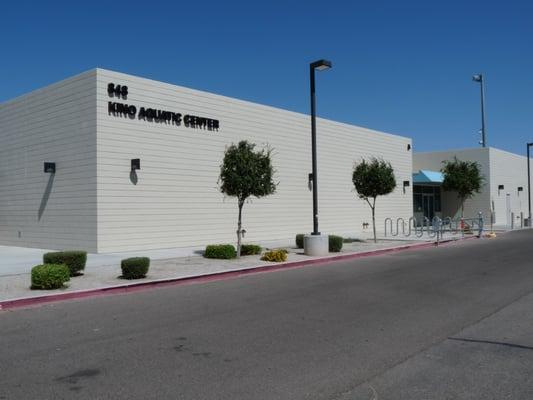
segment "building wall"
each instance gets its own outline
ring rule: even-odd
[[[481,193],[465,202],[465,217],[475,217],[479,211],[483,212],[486,222],[490,222],[492,202],[494,206],[494,224],[502,226],[510,224],[507,214],[513,212],[515,216],[514,227],[519,227],[521,223],[520,216],[521,211],[526,219],[528,212],[527,181],[527,158],[523,156],[493,148],[477,148],[462,150],[437,152],[415,153],[413,159],[413,171],[416,172],[421,169],[440,170],[443,160],[453,159],[454,156],[462,160],[477,161],[486,180],[485,185]],[[457,200],[457,196],[453,193],[444,193],[443,198],[443,215],[460,216],[460,204]],[[506,195],[509,194],[510,208],[508,213]],[[498,190],[498,186],[504,184],[504,190]],[[518,186],[523,187],[523,192],[518,192]]]
[[[465,218],[476,218],[481,211],[488,222],[490,215],[490,195],[491,191],[490,182],[490,173],[489,148],[476,148],[474,149],[455,150],[435,152],[426,152],[414,153],[413,158],[413,172],[417,172],[422,169],[428,170],[439,171],[443,166],[442,162],[446,160],[451,160],[455,157],[464,161],[475,161],[479,163],[482,173],[485,177],[486,181],[481,193],[466,201],[464,211]],[[449,216],[453,218],[459,218],[461,213],[460,202],[455,193],[443,192],[442,201],[442,213],[443,217]]]
[[[253,199],[244,205],[243,226],[247,231],[245,241],[261,241],[293,238],[296,233],[306,233],[312,231],[312,195],[308,188],[308,174],[311,169],[310,116],[114,72],[97,69],[97,104],[98,124],[97,147],[98,248],[100,252],[192,246],[235,241],[237,206],[235,198],[226,198],[219,192],[217,181],[225,148],[232,143],[247,139],[262,147],[268,144],[273,150],[273,161],[279,186],[276,194],[262,199]],[[397,175],[398,187],[392,194],[377,200],[377,226],[381,231],[385,217],[409,218],[412,214],[412,185],[403,193],[402,181],[411,180],[412,154],[407,148],[410,139],[335,122],[318,119],[318,139],[320,231],[332,234],[359,235],[364,222],[372,223],[369,206],[355,195],[351,179],[354,162],[369,156],[382,157],[391,162]],[[218,119],[221,123],[218,132],[113,115],[108,112],[108,101],[119,102]],[[127,100],[110,99],[106,89],[109,82],[129,86]],[[130,179],[130,161],[134,158],[141,158],[141,169],[137,174],[137,181]]]
[[[524,218],[527,218],[528,210],[527,175],[527,157],[519,155],[493,148],[490,148],[490,168],[491,172],[490,181],[490,193],[491,199],[494,203],[495,219],[495,224],[502,225],[508,225],[508,218],[507,214],[510,212],[514,213],[514,226],[519,227],[521,222],[520,217],[521,211]],[[506,196],[509,195],[510,203],[510,208],[508,213]],[[504,190],[498,190],[498,186],[504,184]],[[518,187],[522,187],[523,191],[518,193]]]
[[[4,103],[0,105],[0,245],[8,245],[56,249],[69,249],[77,248],[96,251],[96,112],[95,71],[90,71]],[[43,165],[45,161],[56,163],[57,173],[53,175],[43,173]]]

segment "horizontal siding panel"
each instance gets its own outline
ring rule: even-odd
[[[273,149],[273,161],[279,186],[276,194],[263,199],[255,199],[244,207],[244,226],[247,231],[246,241],[293,238],[295,233],[309,231],[312,225],[312,196],[307,186],[307,176],[311,169],[309,116],[99,69],[97,73],[97,107],[98,123],[97,146],[98,168],[98,234],[100,251],[124,251],[136,249],[194,246],[235,240],[237,209],[235,199],[225,198],[218,190],[218,176],[225,147],[244,139],[257,143],[259,148],[269,144]],[[411,152],[406,150],[410,139],[331,121],[318,119],[319,198],[321,231],[325,232],[354,235],[361,234],[363,222],[370,222],[370,209],[353,191],[351,176],[354,162],[369,156],[383,157],[393,163],[399,183],[410,178],[412,167]],[[107,104],[109,100],[130,104],[219,119],[220,131],[210,131],[108,115]],[[399,188],[389,196],[378,200],[377,218],[383,220],[387,215],[408,218],[412,215],[412,198],[410,187],[405,193]],[[108,81],[129,86],[128,100],[109,99],[106,89]],[[131,158],[141,158],[141,170],[137,172],[137,185],[130,180],[129,162]]]
[[[78,248],[96,252],[97,217],[96,168],[96,73],[91,71],[28,94],[0,105],[0,188],[0,244],[54,249]],[[56,162],[56,173],[53,177],[43,172],[43,161]]]
[[[513,213],[515,217],[514,225],[520,227],[520,213],[524,218],[528,218],[527,169],[527,157],[492,148],[490,148],[490,192],[489,197],[494,203],[495,219],[494,223],[500,225],[506,225],[510,222],[511,216],[506,214]],[[507,210],[507,195],[509,195],[510,208]],[[498,190],[498,185],[504,185],[504,190]],[[523,187],[523,192],[518,192],[519,186]]]

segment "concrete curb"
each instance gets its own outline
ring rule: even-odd
[[[18,298],[0,301],[0,310],[6,310],[73,299],[132,292],[146,290],[150,288],[202,283],[212,281],[223,280],[247,275],[270,272],[285,269],[300,268],[313,265],[380,255],[401,251],[419,249],[429,247],[437,247],[437,242],[424,242],[362,252],[320,257],[307,260],[292,261],[270,265],[241,269],[175,278],[167,278],[149,281],[129,283],[112,286],[39,296]],[[477,236],[466,238],[440,240],[439,245],[476,238]]]

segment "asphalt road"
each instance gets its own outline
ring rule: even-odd
[[[533,399],[533,231],[518,231],[490,240],[472,240],[453,245],[262,274],[221,281],[60,303],[0,313],[0,399],[280,399],[389,399],[393,400],[442,399]]]

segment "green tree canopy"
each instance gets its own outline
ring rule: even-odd
[[[352,180],[359,197],[365,200],[371,199],[381,195],[386,195],[392,192],[396,186],[396,182],[393,169],[390,163],[380,159],[375,158],[371,158],[370,161],[362,160],[362,162],[356,165],[353,172]]]
[[[447,160],[443,161],[443,166],[441,170],[444,176],[443,184],[442,186],[444,190],[456,192],[461,202],[461,217],[464,216],[464,201],[474,196],[475,194],[480,193],[483,186],[485,178],[481,173],[479,164],[474,161],[463,161],[454,156],[454,160]]]
[[[259,198],[275,193],[276,187],[276,183],[273,181],[274,169],[271,162],[271,149],[265,149],[254,152],[255,144],[244,141],[240,141],[237,145],[233,144],[226,149],[220,171],[220,176],[219,180],[221,192],[229,196],[237,198],[239,211],[238,218],[238,229],[237,233],[238,239],[237,252],[239,257],[240,255],[242,228],[242,209],[245,202],[251,196]]]
[[[394,171],[390,163],[383,160],[373,157],[368,161],[363,159],[360,163],[355,165],[352,176],[352,180],[359,197],[367,202],[371,208],[372,214],[374,241],[377,241],[376,237],[375,216],[375,208],[376,198],[382,195],[386,195],[392,192],[396,186],[396,180],[394,175]]]

